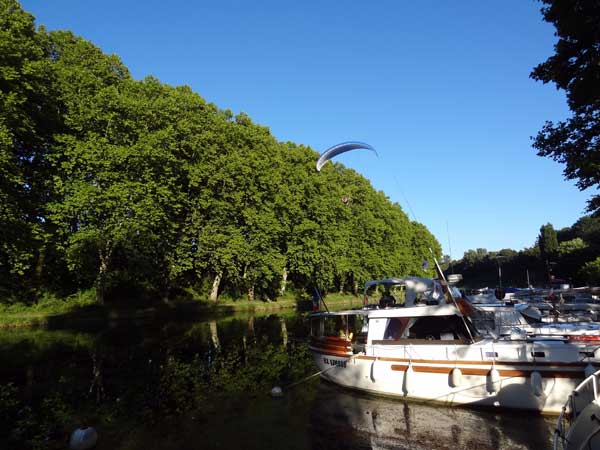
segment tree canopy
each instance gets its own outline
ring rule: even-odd
[[[377,192],[364,177],[338,163],[327,164],[318,174],[313,167],[319,155],[309,147],[275,140],[268,128],[254,123],[246,114],[219,109],[185,86],[171,87],[152,77],[135,81],[117,56],[105,54],[92,43],[67,31],[49,31],[35,26],[34,18],[22,10],[16,0],[0,0],[0,302],[34,300],[41,292],[50,290],[65,294],[95,286],[98,300],[135,297],[168,299],[191,289],[215,300],[221,294],[274,299],[290,286],[299,290],[355,291],[366,279],[402,275],[425,275],[421,261],[430,257],[430,248],[439,259],[442,248],[424,225],[410,221],[400,206],[391,202],[382,192]]]
[[[575,0],[541,0],[544,5],[541,10],[545,20],[555,26],[558,41],[554,47],[555,53],[544,62],[535,67],[531,74],[532,78],[546,83],[553,82],[557,88],[565,91],[572,116],[566,120],[557,122],[548,121],[534,139],[533,145],[539,156],[548,157],[565,164],[564,174],[567,179],[575,180],[579,189],[583,190],[600,186],[600,5],[597,1]],[[600,213],[600,195],[593,195],[588,204],[588,211],[596,213]]]

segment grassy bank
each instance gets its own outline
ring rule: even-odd
[[[235,299],[225,298],[213,303],[205,299],[178,299],[168,303],[162,303],[147,307],[127,305],[100,305],[95,302],[95,290],[86,290],[65,298],[59,298],[49,295],[42,298],[38,303],[31,305],[18,303],[8,306],[0,305],[0,328],[63,326],[84,321],[107,321],[124,319],[156,319],[191,318],[212,314],[220,315],[240,312],[257,313],[264,313],[289,310],[311,311],[312,303],[309,299],[287,295],[274,301]],[[357,307],[361,305],[361,298],[351,295],[332,294],[325,297],[325,302],[329,309],[339,309]]]

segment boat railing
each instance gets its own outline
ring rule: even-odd
[[[568,442],[567,439],[570,427],[575,421],[581,412],[591,403],[598,400],[600,391],[600,369],[580,383],[569,396],[566,402],[563,406],[557,422],[554,437],[554,450],[566,450]]]

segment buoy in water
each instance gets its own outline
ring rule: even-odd
[[[541,373],[537,371],[533,371],[530,376],[530,381],[532,389],[533,392],[535,396],[540,397],[543,393],[543,386]]]
[[[454,388],[459,387],[462,383],[462,371],[458,368],[453,368],[450,374],[450,386]]]
[[[281,397],[283,396],[283,392],[281,387],[277,386],[276,386],[271,389],[271,396],[274,397]]]
[[[500,375],[498,371],[495,367],[492,367],[492,368],[488,373],[486,377],[486,388],[487,392],[491,394],[497,392],[498,390],[500,379]]]
[[[93,448],[97,444],[98,435],[96,431],[93,427],[88,427],[86,428],[80,428],[75,430],[72,434],[70,438],[69,447],[72,450],[85,450]]]

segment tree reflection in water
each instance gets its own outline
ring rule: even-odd
[[[316,371],[306,344],[306,324],[301,316],[231,317],[196,323],[128,324],[92,331],[44,330],[0,331],[0,448],[63,448],[70,432],[81,425],[92,425],[99,430],[99,449],[118,449],[245,448],[249,449],[280,448],[296,449],[323,448],[401,448],[456,449],[469,447],[485,449],[535,449],[548,447],[552,424],[539,417],[430,406],[356,394],[315,379],[288,390],[286,386]],[[283,398],[273,399],[268,395],[273,385],[284,386]]]

